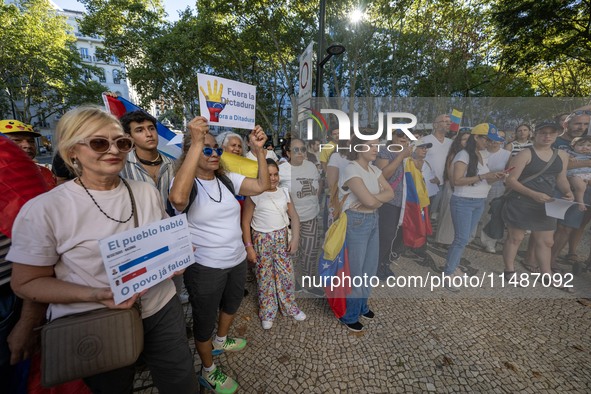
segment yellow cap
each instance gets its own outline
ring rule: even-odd
[[[4,134],[17,133],[28,133],[32,134],[36,137],[40,137],[42,135],[38,132],[34,131],[33,127],[18,120],[14,120],[10,119],[11,120],[0,120],[0,132]]]

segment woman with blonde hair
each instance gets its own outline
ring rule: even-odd
[[[81,107],[64,114],[57,126],[60,154],[71,171],[78,175],[75,179],[33,199],[23,206],[14,224],[12,246],[7,257],[13,264],[12,288],[21,298],[49,304],[48,315],[50,320],[78,313],[104,308],[120,309],[131,308],[140,298],[140,293],[119,304],[115,304],[100,250],[98,241],[114,234],[133,229],[136,221],[141,226],[167,217],[158,190],[146,182],[123,180],[119,175],[125,163],[127,153],[134,147],[133,140],[126,135],[115,117],[95,107]],[[150,369],[155,386],[163,393],[196,393],[198,385],[186,336],[183,311],[172,280],[166,280],[150,288],[141,298],[144,339],[143,358]],[[135,370],[134,365],[125,367],[88,377],[83,379],[93,392],[118,393],[132,393]]]

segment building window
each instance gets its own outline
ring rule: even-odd
[[[80,55],[83,61],[84,60],[88,60],[90,59],[89,52],[88,48],[79,48]]]
[[[113,83],[116,84],[120,84],[121,82],[121,74],[120,70],[113,70]]]
[[[104,83],[106,83],[106,76],[105,71],[104,69],[100,69],[99,76],[99,82]]]

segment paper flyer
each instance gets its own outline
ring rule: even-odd
[[[99,241],[100,250],[114,297],[115,303],[118,304],[130,298],[135,294],[151,287],[171,277],[175,272],[183,269],[195,262],[186,216],[182,214],[117,234]]]

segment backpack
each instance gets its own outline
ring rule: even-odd
[[[195,200],[197,196],[198,189],[197,184],[193,180],[193,184],[190,192],[188,205],[185,208],[180,214],[187,214],[191,206]],[[219,176],[215,175],[229,191],[235,196],[234,186],[230,178],[223,174]],[[167,214],[171,217],[177,215],[174,208],[167,198],[166,205],[166,210]]]

